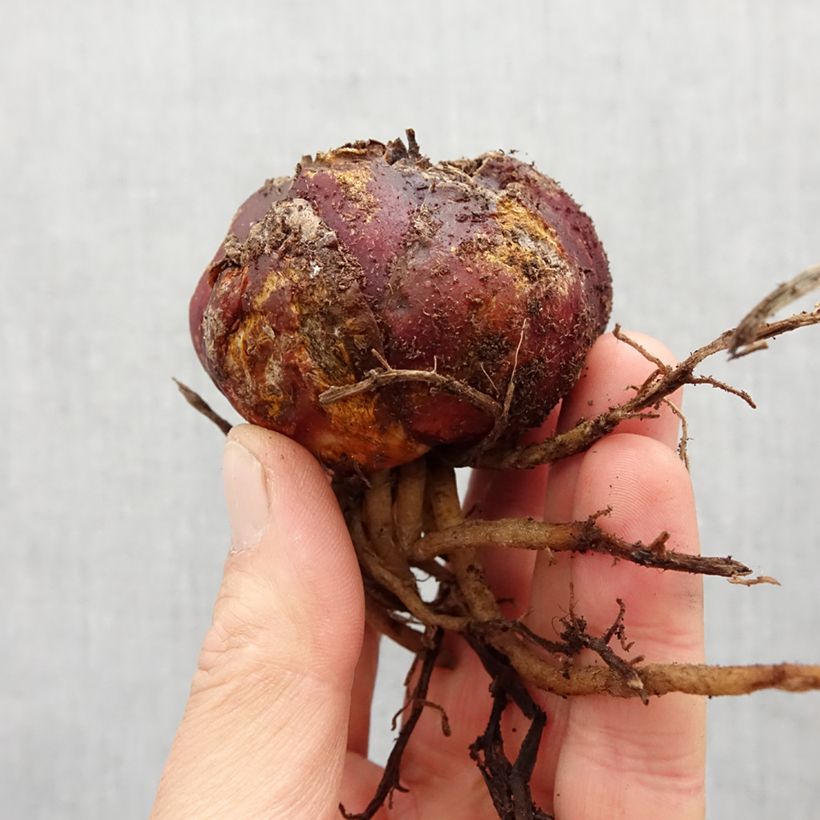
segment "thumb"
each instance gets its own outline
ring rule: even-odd
[[[233,540],[210,629],[203,645],[187,706],[162,777],[152,817],[322,818],[336,815],[345,753],[352,682],[363,633],[363,597],[361,579],[348,533],[325,472],[307,451],[286,437],[247,424],[231,430],[225,449],[225,484]]]

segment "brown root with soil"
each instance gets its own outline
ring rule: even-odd
[[[629,614],[620,599],[617,618],[603,634],[591,634],[582,614],[571,610],[562,620],[555,640],[535,634],[523,622],[505,617],[484,576],[478,550],[489,545],[537,551],[549,555],[560,552],[601,553],[648,568],[722,577],[744,584],[773,582],[733,558],[683,554],[667,548],[667,533],[661,532],[649,543],[631,543],[606,533],[597,523],[606,510],[586,520],[555,524],[526,519],[481,520],[464,516],[457,492],[454,466],[468,465],[496,469],[526,469],[583,451],[626,419],[654,416],[683,385],[707,384],[737,395],[754,406],[746,392],[694,371],[707,357],[726,349],[733,358],[765,347],[768,339],[820,321],[820,308],[767,324],[773,311],[820,285],[820,266],[808,269],[763,299],[736,328],[724,333],[673,367],[664,364],[615,328],[615,335],[641,352],[655,367],[629,400],[544,441],[523,446],[499,447],[493,439],[469,451],[437,450],[410,463],[366,475],[336,476],[334,487],[350,530],[364,580],[367,623],[414,653],[415,683],[408,694],[406,716],[373,801],[357,814],[340,808],[345,818],[371,819],[401,786],[401,757],[422,711],[429,706],[427,691],[445,632],[457,633],[472,647],[491,680],[492,707],[486,729],[468,750],[480,771],[500,818],[542,820],[550,816],[534,806],[529,782],[547,716],[528,692],[528,686],[566,697],[600,694],[643,700],[675,691],[704,696],[747,694],[766,687],[796,692],[820,688],[820,666],[787,664],[736,666],[643,663],[640,656],[629,657],[625,629]],[[510,400],[513,377],[504,400],[472,395],[477,391],[431,372],[396,371],[385,364],[358,384],[326,391],[321,400],[331,403],[357,393],[385,389],[396,382],[417,381],[460,397],[489,413],[497,430]],[[501,731],[501,716],[513,705],[531,722],[515,758],[508,757]],[[187,400],[224,430],[230,428],[197,395],[180,385]],[[438,587],[434,599],[422,597],[418,575],[434,578]],[[579,655],[593,652],[598,662],[579,664]],[[678,454],[685,460],[687,430],[685,425]],[[442,715],[442,730],[448,732],[446,716]]]

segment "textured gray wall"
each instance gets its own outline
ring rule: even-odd
[[[595,218],[616,276],[616,320],[664,338],[680,356],[730,325],[775,282],[820,259],[820,4],[813,2],[518,2],[512,14],[489,2],[248,2],[53,2],[4,3],[0,43],[0,539],[0,816],[12,818],[137,818],[146,814],[182,704],[217,585],[228,536],[221,495],[219,434],[182,404],[169,379],[174,374],[212,398],[215,394],[192,354],[186,328],[186,299],[239,202],[265,177],[290,171],[299,155],[362,137],[391,138],[413,124],[428,155],[441,159],[496,148],[517,148],[568,187]],[[716,662],[820,659],[817,525],[820,379],[817,330],[810,329],[738,364],[714,363],[712,371],[750,389],[762,405],[755,414],[734,399],[702,387],[687,396],[704,550],[730,551],[784,582],[782,588],[745,589],[708,581],[709,656]],[[820,695],[762,694],[711,704],[709,788],[712,818],[816,817],[820,800]],[[380,675],[374,753],[386,755],[388,716],[398,703],[404,658],[390,650]]]

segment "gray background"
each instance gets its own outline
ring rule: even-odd
[[[190,349],[186,300],[238,203],[266,177],[289,172],[300,155],[362,137],[392,138],[414,125],[424,151],[436,159],[514,147],[564,183],[594,217],[609,254],[616,283],[615,319],[661,337],[681,356],[734,322],[772,285],[820,258],[820,4],[813,2],[518,2],[505,13],[497,2],[269,2],[62,2],[4,3],[0,38],[0,272],[0,562],[0,815],[11,818],[145,817],[180,712],[217,585],[228,537],[221,493],[220,435],[185,406],[170,383],[172,374],[216,398]],[[713,662],[820,660],[817,514],[818,402],[817,330],[809,329],[737,364],[713,363],[711,371],[751,390],[761,405],[755,414],[736,400],[702,387],[686,397],[704,550],[733,553],[784,582],[782,588],[745,589],[708,581],[709,654]],[[710,704],[710,818],[817,817],[820,796],[820,695],[761,694]],[[384,758],[406,658],[392,649],[381,670],[373,755]]]

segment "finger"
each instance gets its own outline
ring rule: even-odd
[[[591,418],[633,397],[638,386],[657,369],[655,358],[666,366],[674,366],[675,358],[668,348],[656,339],[636,331],[622,331],[620,335],[638,344],[652,359],[648,358],[636,348],[611,334],[602,335],[594,344],[589,353],[579,381],[564,401],[558,432],[567,430],[583,418]],[[660,406],[651,414],[623,421],[614,429],[618,432],[638,433],[664,442],[670,447],[676,445],[678,422],[669,406]],[[679,405],[682,394],[680,389],[668,397],[672,402]]]
[[[203,644],[187,707],[165,768],[153,812],[153,817],[325,817],[335,811],[345,757],[351,692],[363,631],[363,595],[358,567],[345,524],[324,471],[303,448],[283,436],[246,425],[232,430],[225,448],[225,482],[233,540],[210,629]]]
[[[496,470],[478,469],[473,471],[465,500],[464,510],[472,517],[489,520],[511,517],[542,519],[550,465],[542,465],[530,470]],[[480,557],[487,580],[507,617],[520,617],[529,603],[535,554],[525,550],[515,552],[503,547],[491,547],[480,550]],[[527,432],[521,443],[543,440],[553,434],[557,423],[559,408],[555,409],[538,429]]]
[[[597,340],[590,351],[580,381],[564,400],[558,424],[558,431],[563,432],[573,427],[579,420],[596,415],[631,398],[635,394],[630,385],[640,385],[657,366],[635,349],[608,333]],[[537,631],[550,627],[556,618],[566,614],[568,606],[570,556],[558,556],[553,564],[542,555],[536,561],[533,583],[529,625]],[[582,453],[553,465],[544,511],[545,521],[564,522],[573,520],[573,510],[578,474],[586,454]],[[677,447],[679,420],[671,406],[665,405],[658,408],[651,418],[635,418],[624,421],[610,434],[635,433],[658,441],[671,448]],[[668,364],[675,363],[672,354],[659,342],[643,334],[631,332],[626,335],[637,342],[651,355]],[[678,390],[669,398],[676,407],[680,408],[682,392]]]
[[[353,751],[348,751],[345,764],[342,789],[340,797],[340,803],[348,813],[361,813],[370,803],[377,791],[383,772],[382,768],[365,757]],[[383,806],[372,816],[372,820],[388,820],[387,807]],[[337,810],[336,817],[341,816]],[[403,776],[402,783],[406,783]]]
[[[591,349],[580,379],[563,403],[558,426],[558,432],[566,432],[583,419],[593,417],[634,397],[636,389],[658,366],[635,348],[611,334],[600,336]],[[667,397],[669,402],[642,415],[622,421],[613,432],[620,433],[633,433],[650,437],[672,448],[677,447],[680,423],[674,408],[680,409],[682,398],[682,388]],[[651,356],[669,366],[675,365],[675,357],[662,343],[642,333],[630,331],[621,334],[637,343]],[[574,483],[564,478],[559,492],[549,494],[555,512],[562,515],[561,519],[566,521]]]
[[[635,392],[628,386],[641,384],[657,366],[634,348],[608,333],[597,340],[590,351],[580,381],[564,400],[558,426],[560,432],[570,429],[583,418],[589,418],[631,398]],[[538,555],[534,572],[530,611],[526,620],[529,626],[539,634],[555,639],[560,620],[569,613],[569,597],[573,582],[573,567],[578,559],[570,554],[557,554],[551,563],[545,556]],[[569,714],[569,701],[542,695],[542,703],[549,716],[534,778],[546,807],[550,807],[555,785],[555,773]],[[544,515],[545,521],[566,522],[574,519],[574,505],[578,476],[587,454],[581,453],[552,465]],[[677,443],[679,420],[669,406],[661,406],[656,418],[626,420],[611,435],[629,432],[654,439],[673,449]],[[644,334],[629,332],[628,337],[636,341],[651,355],[668,364],[674,364],[674,358],[665,346]],[[678,391],[671,399],[679,407],[681,395]]]
[[[672,820],[703,817],[704,700],[681,695],[670,695],[645,705],[635,701],[625,702],[604,696],[575,699],[571,704],[555,782],[555,813],[567,820],[605,818],[666,818]],[[601,527],[627,540],[649,542],[663,530],[670,532],[668,548],[693,553],[698,549],[695,510],[688,473],[676,455],[664,443],[636,434],[617,434],[603,439],[585,456],[578,471],[573,516],[581,520],[604,506],[612,506],[611,514],[598,520]],[[576,613],[586,619],[590,634],[603,634],[618,612],[616,597],[625,601],[627,637],[635,643],[632,655],[641,654],[650,662],[702,662],[703,652],[702,589],[701,578],[679,573],[643,569],[623,562],[615,565],[607,556],[581,555],[572,563]]]
[[[348,750],[364,757],[368,755],[371,710],[378,660],[380,637],[371,627],[365,626],[361,654],[355,671],[351,697],[350,719],[348,735]]]

